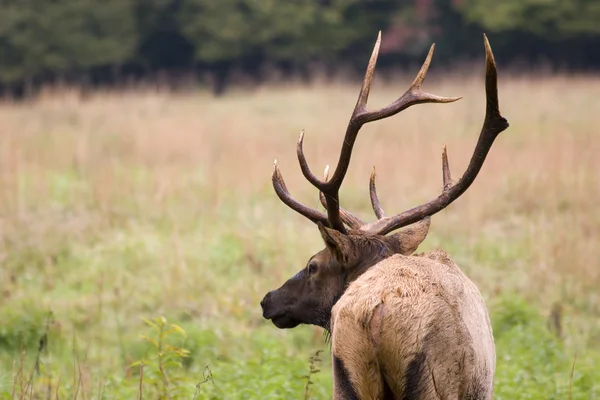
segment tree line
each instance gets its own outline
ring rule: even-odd
[[[378,29],[384,32],[381,63],[383,67],[420,61],[430,44],[435,41],[441,42],[436,57],[445,63],[466,60],[481,53],[480,34],[485,32],[492,36],[495,53],[505,61],[533,65],[544,62],[554,67],[579,70],[600,67],[600,3],[596,0],[325,0],[5,0],[0,0],[0,92],[16,94],[30,94],[43,84],[59,82],[87,86],[124,84],[131,81],[168,79],[179,76],[208,77],[214,93],[222,93],[235,74],[241,72],[258,80],[265,79],[265,70],[310,78],[316,65],[332,75],[338,68],[362,70]]]

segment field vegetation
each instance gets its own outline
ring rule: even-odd
[[[83,98],[73,91],[48,91],[29,103],[0,103],[0,398],[67,398],[326,399],[331,397],[331,366],[328,346],[320,329],[306,326],[282,332],[261,318],[260,299],[299,270],[322,243],[315,226],[279,202],[269,182],[274,157],[297,199],[317,207],[317,192],[303,179],[295,158],[295,145],[300,129],[306,129],[305,152],[313,168],[336,162],[345,126],[355,103],[359,84],[335,83],[303,85],[293,83],[234,90],[217,99],[204,92],[169,93],[158,90],[94,93]],[[491,312],[497,351],[496,399],[600,399],[600,210],[600,79],[594,76],[500,76],[500,109],[512,126],[499,136],[476,182],[464,196],[433,218],[430,234],[418,251],[445,248],[480,289]],[[367,182],[373,164],[377,165],[379,198],[388,213],[399,212],[437,196],[442,187],[441,150],[446,143],[454,179],[460,178],[475,145],[484,115],[483,71],[450,75],[432,72],[424,87],[435,94],[464,97],[456,104],[415,106],[395,117],[366,126],[359,136],[341,195],[343,206],[372,221]],[[375,79],[369,106],[387,105],[407,87],[412,77],[397,76],[387,81]]]

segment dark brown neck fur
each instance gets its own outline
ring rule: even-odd
[[[350,235],[354,244],[350,254],[348,260],[355,260],[355,264],[347,267],[348,272],[344,277],[345,282],[344,286],[345,290],[348,286],[351,283],[370,268],[379,262],[395,254],[400,254],[400,247],[393,242],[388,241],[385,236],[359,234],[361,235]]]

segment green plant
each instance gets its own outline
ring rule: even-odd
[[[155,388],[160,399],[170,399],[181,393],[181,389],[191,381],[182,374],[183,366],[183,359],[189,357],[190,352],[183,347],[183,342],[179,345],[173,343],[179,339],[184,341],[187,336],[185,331],[177,324],[168,323],[165,317],[160,316],[151,320],[143,319],[152,330],[150,335],[141,335],[142,339],[151,345],[151,351],[146,358],[135,361],[130,367],[139,366],[139,399],[143,398],[144,381]]]
[[[308,374],[303,377],[306,381],[305,391],[304,398],[306,400],[310,400],[310,386],[314,384],[311,378],[315,374],[321,372],[317,365],[322,362],[320,355],[324,350],[318,350],[309,359],[309,370]]]

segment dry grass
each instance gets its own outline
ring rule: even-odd
[[[58,328],[91,339],[87,363],[81,360],[82,376],[89,379],[89,365],[118,341],[101,332],[118,330],[126,337],[141,315],[161,313],[183,315],[226,336],[231,329],[252,332],[260,326],[275,341],[287,338],[261,320],[258,302],[266,291],[275,287],[304,265],[305,259],[321,246],[314,226],[278,202],[270,186],[271,163],[276,157],[290,190],[299,199],[316,207],[316,192],[303,179],[294,156],[298,131],[306,128],[305,151],[314,171],[336,162],[343,131],[359,90],[357,85],[299,87],[294,85],[231,93],[217,100],[205,94],[172,95],[161,93],[98,94],[84,100],[68,93],[44,97],[30,104],[0,104],[0,299],[6,307],[30,301],[55,311]],[[431,233],[423,248],[442,247],[451,252],[491,302],[499,292],[519,292],[547,313],[558,302],[563,308],[568,336],[574,347],[600,346],[600,258],[597,245],[600,241],[600,101],[600,79],[569,77],[500,78],[501,110],[512,126],[499,137],[475,184],[460,200],[434,218]],[[367,125],[359,137],[342,194],[343,205],[370,220],[367,184],[372,165],[377,167],[380,198],[387,213],[398,212],[436,196],[441,187],[441,147],[447,144],[454,180],[464,171],[481,127],[484,109],[483,78],[457,80],[430,76],[426,89],[441,95],[463,95],[457,104],[416,106],[391,119]],[[397,79],[393,83],[375,82],[370,107],[385,105],[409,85],[409,79]]]

